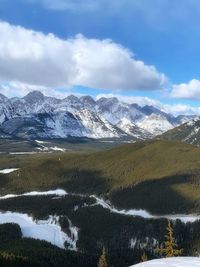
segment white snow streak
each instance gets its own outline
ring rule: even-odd
[[[66,150],[66,149],[55,146],[54,147],[50,147],[50,150],[57,151],[65,152]]]
[[[102,199],[97,197],[93,195],[92,197],[96,199],[97,203],[98,204],[102,206],[103,208],[108,209],[112,212],[124,215],[134,216],[138,216],[142,217],[146,219],[150,219],[150,218],[154,219],[158,219],[165,218],[172,220],[176,220],[178,219],[185,223],[190,222],[194,222],[198,220],[200,220],[200,216],[196,215],[188,215],[184,214],[176,215],[168,215],[158,216],[150,214],[148,211],[140,209],[140,210],[133,209],[127,210],[120,210],[113,207]]]
[[[44,196],[51,195],[64,196],[68,194],[65,190],[59,189],[55,189],[57,190],[51,190],[42,192],[36,191],[34,191],[22,194],[16,195],[18,194],[8,194],[4,196],[0,196],[0,200],[2,199],[6,199],[18,197],[25,196]]]
[[[78,235],[79,229],[77,227],[73,226],[71,221],[68,217],[69,229],[71,234],[70,239],[71,237],[71,244],[70,242],[72,249],[73,250],[77,251],[78,250],[77,247]]]
[[[152,218],[153,219],[157,219],[166,218],[172,220],[176,220],[178,219],[185,223],[190,222],[194,222],[198,220],[200,220],[200,216],[194,214],[188,215],[184,214],[170,215],[162,215],[158,216],[150,214],[148,211],[140,209],[141,210],[134,209],[124,210],[120,210],[112,206],[104,200],[94,195],[91,195],[88,197],[96,199],[96,205],[99,205],[106,209],[110,210],[110,212],[128,216],[139,216],[143,218],[148,219]],[[41,192],[35,191],[22,194],[18,195],[10,194],[4,196],[0,196],[0,200],[5,199],[18,197],[25,196],[41,196],[54,195],[62,197],[63,196],[67,195],[71,195],[83,197],[86,197],[86,195],[73,193],[67,193],[65,190],[61,189],[55,189],[57,190],[53,190]]]
[[[19,169],[17,168],[9,168],[11,169],[6,169],[0,170],[0,173],[3,174],[7,174],[15,171]]]

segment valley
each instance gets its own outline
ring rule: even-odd
[[[200,108],[199,43],[200,1],[194,0],[173,1],[168,0],[5,0],[0,1],[0,267],[165,267],[200,267]]]
[[[0,231],[9,226],[15,231],[21,231],[21,238],[11,245],[11,239],[7,238],[2,247],[5,251],[11,251],[16,255],[34,262],[34,266],[42,265],[41,255],[54,249],[54,259],[50,259],[46,254],[46,262],[51,262],[51,266],[77,266],[96,266],[102,247],[106,247],[110,264],[117,267],[128,266],[139,261],[144,251],[150,259],[160,257],[155,251],[162,243],[166,225],[168,218],[173,222],[175,234],[179,246],[184,247],[184,255],[191,255],[196,256],[200,251],[199,235],[200,219],[199,192],[200,188],[199,175],[200,151],[198,147],[176,142],[156,140],[151,140],[127,144],[105,149],[99,149],[54,151],[53,153],[13,154],[8,153],[0,154]],[[36,244],[37,248],[33,259],[30,251]],[[22,248],[21,253],[18,247]],[[9,246],[9,250],[5,246]]]

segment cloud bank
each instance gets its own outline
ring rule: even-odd
[[[0,81],[15,81],[33,85],[51,87],[61,87],[82,86],[100,89],[125,90],[146,90],[161,89],[166,80],[165,75],[158,72],[154,66],[150,66],[139,60],[135,59],[133,54],[128,50],[120,45],[108,40],[89,39],[81,35],[65,40],[59,38],[51,34],[46,35],[40,32],[31,31],[19,26],[14,26],[4,22],[0,22],[0,34],[1,38],[0,45]]]
[[[200,100],[200,80],[195,79],[193,79],[188,82],[189,83],[183,83],[175,85],[174,84],[172,90],[171,95],[172,97],[177,98],[187,99]]]

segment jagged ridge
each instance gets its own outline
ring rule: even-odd
[[[22,98],[12,98],[10,99],[0,94],[0,138],[17,137],[28,139],[41,138],[66,138],[72,136],[77,137],[102,138],[132,138],[132,140],[142,140],[147,139],[171,129],[179,124],[181,120],[187,120],[187,117],[176,118],[169,114],[163,112],[152,106],[147,106],[141,107],[136,104],[128,104],[120,101],[116,98],[101,98],[96,101],[91,96],[84,96],[79,98],[73,95],[71,95],[63,99],[59,99],[45,96],[40,91],[34,91]]]

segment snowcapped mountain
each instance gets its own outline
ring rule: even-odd
[[[131,136],[138,137],[138,139],[148,139],[153,137],[153,136],[150,132],[145,130],[145,129],[139,127],[133,122],[126,118],[122,118],[116,125],[116,126],[126,133]]]
[[[6,137],[37,138],[66,138],[70,136],[78,137],[101,138],[130,138],[133,140],[142,140],[147,139],[164,132],[180,124],[181,121],[187,121],[187,116],[182,116],[176,118],[169,114],[163,112],[152,106],[147,106],[141,107],[136,104],[130,104],[122,102],[116,98],[101,98],[96,101],[91,96],[85,96],[79,97],[71,95],[63,99],[57,99],[53,97],[44,96],[40,91],[34,91],[21,98],[10,98],[0,95],[0,138]]]
[[[138,126],[143,129],[149,132],[153,135],[158,135],[171,129],[174,128],[174,127],[165,116],[152,113],[150,116],[147,116],[138,123]]]
[[[135,105],[130,105],[126,103],[121,102],[116,98],[100,98],[96,103],[96,110],[107,120],[111,123],[113,124],[117,124],[121,119],[126,118],[132,121],[137,120],[143,117],[144,115],[140,110],[139,106]]]

